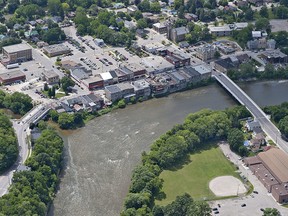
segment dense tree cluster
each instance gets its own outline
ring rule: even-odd
[[[23,115],[29,111],[33,107],[32,100],[30,96],[19,92],[16,92],[10,95],[5,93],[6,92],[0,91],[0,107],[9,109],[15,113],[15,114],[19,114]]]
[[[74,19],[77,29],[78,34],[82,35],[89,34],[102,39],[108,44],[115,45],[129,45],[134,38],[135,40],[135,32],[132,31],[124,27],[124,20],[116,22],[116,18],[123,15],[123,13],[118,16],[114,12],[110,12],[106,10],[99,11],[98,16],[92,18],[88,18],[84,10],[78,10]],[[124,14],[127,20],[132,20],[130,16]]]
[[[39,139],[36,140],[31,157],[27,160],[26,165],[31,167],[31,171],[26,171],[16,172],[13,177],[12,184],[9,190],[9,193],[0,198],[0,214],[7,215],[46,215],[47,208],[55,193],[58,180],[57,176],[59,173],[61,165],[63,146],[63,141],[59,135],[54,131],[50,129],[44,129]]]
[[[12,165],[13,165],[17,158],[18,154],[17,139],[14,133],[13,129],[12,124],[7,116],[1,112],[0,113],[0,174],[4,171]]]
[[[56,111],[54,110],[50,110],[49,115],[52,120],[57,123],[58,123],[60,128],[63,129],[73,129],[84,125],[84,120],[86,116],[88,113],[85,112],[81,113],[72,113],[72,114],[64,112],[60,114]]]
[[[188,115],[183,124],[174,126],[171,130],[164,134],[151,145],[151,149],[150,153],[142,152],[142,163],[134,169],[132,176],[130,189],[124,204],[125,208],[121,214],[122,216],[135,215],[157,215],[161,216],[176,215],[190,215],[205,216],[210,214],[210,209],[206,203],[193,202],[192,198],[187,194],[178,198],[172,203],[165,207],[154,206],[154,201],[155,197],[162,193],[162,188],[163,180],[158,177],[163,169],[171,168],[184,158],[190,153],[197,149],[201,149],[205,142],[213,140],[225,139],[230,136],[231,142],[235,144],[232,135],[234,130],[239,130],[232,127],[239,127],[239,120],[251,115],[243,106],[239,106],[223,111],[218,111],[204,110]],[[240,151],[236,146],[230,146],[233,150]]]
[[[283,135],[287,138],[288,138],[288,102],[285,102],[280,105],[270,106],[264,108],[264,112],[270,115],[272,120],[274,121]]]

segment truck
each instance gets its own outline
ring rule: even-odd
[[[5,67],[8,69],[18,68],[19,66],[19,64],[17,63],[13,64],[10,64]]]

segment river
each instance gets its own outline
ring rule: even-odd
[[[63,216],[118,216],[120,212],[130,184],[131,171],[139,162],[142,152],[149,149],[150,144],[158,137],[177,123],[182,123],[186,115],[204,108],[208,108],[216,110],[224,109],[237,104],[232,97],[216,84],[213,85],[171,95],[163,98],[155,99],[129,106],[122,110],[118,110],[90,121],[85,127],[65,136],[66,143],[65,148],[65,160],[66,166],[61,180],[60,187],[53,204],[48,215]],[[259,82],[253,83],[240,84],[246,93],[261,106],[270,105],[275,105],[288,100],[288,82]]]

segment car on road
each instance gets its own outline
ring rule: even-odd
[[[253,191],[253,193],[258,194],[258,191]]]
[[[241,207],[246,207],[246,204],[242,204]]]
[[[221,208],[221,206],[222,205],[218,204],[218,207]]]
[[[26,68],[24,68],[23,71],[28,71],[28,69]]]

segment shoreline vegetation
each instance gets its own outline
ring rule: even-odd
[[[177,197],[175,201],[165,206],[161,206],[155,205],[155,199],[162,200],[165,196],[163,189],[163,179],[160,178],[160,174],[165,170],[168,170],[176,166],[180,166],[188,159],[190,154],[205,149],[206,145],[214,141],[229,139],[229,137],[234,136],[235,130],[239,130],[241,126],[240,119],[246,118],[252,116],[244,106],[237,106],[223,111],[213,111],[205,109],[198,112],[189,114],[185,119],[183,124],[176,125],[151,144],[150,152],[142,152],[142,162],[133,170],[129,192],[124,203],[124,209],[121,213],[121,216],[143,215],[163,216],[172,215],[179,210],[179,200],[185,199],[189,205],[185,211],[182,209],[184,215],[197,215],[202,216],[210,215],[210,209],[208,204],[203,201],[194,201],[188,193]],[[231,148],[235,151],[241,153],[241,147],[243,142],[236,142]]]
[[[59,125],[59,128],[63,130],[72,130],[83,127],[86,123],[95,118],[106,114],[111,112],[111,111],[119,109],[123,109],[128,105],[132,105],[137,103],[141,103],[144,101],[142,97],[138,98],[132,97],[129,101],[125,101],[124,99],[119,100],[113,103],[113,104],[95,112],[90,112],[85,111],[77,113],[70,114],[66,113],[61,113],[60,115],[57,111],[53,110],[50,110],[46,120],[51,120]],[[209,79],[201,81],[198,83],[191,85],[187,86],[187,88],[178,91],[176,92],[181,92],[194,89],[200,87],[202,87],[215,83],[215,79],[210,78]],[[145,100],[155,99],[168,96],[174,93],[175,92],[171,93],[167,93],[162,95],[155,96],[151,96],[147,99]]]
[[[132,105],[137,103],[141,103],[147,100],[155,99],[163,97],[167,97],[172,94],[192,90],[201,87],[207,86],[216,83],[216,80],[211,77],[207,80],[204,80],[196,84],[187,87],[187,88],[171,93],[167,93],[164,95],[152,96],[143,101],[142,97],[137,99],[133,97],[128,101],[122,99],[113,103],[112,105],[105,107],[95,112],[88,112],[84,111],[81,113],[68,114],[66,113],[59,114],[54,110],[50,111],[46,120],[49,119],[58,124],[59,128],[63,130],[72,130],[77,129],[82,127],[91,120],[98,117],[106,114],[118,109],[123,109],[127,106]],[[262,78],[249,78],[233,80],[238,83],[251,82],[279,81],[288,81],[288,75],[287,79],[279,78],[280,79]],[[60,115],[61,116],[60,120],[59,119]]]
[[[4,195],[0,199],[0,215],[36,215],[45,216],[55,195],[60,178],[59,175],[62,167],[63,151],[64,145],[63,140],[53,128],[49,128],[46,123],[46,127],[41,129],[41,136],[36,141],[34,145],[31,157],[26,160],[25,165],[31,168],[31,170],[15,172],[13,176],[12,183],[9,189],[9,193]]]

